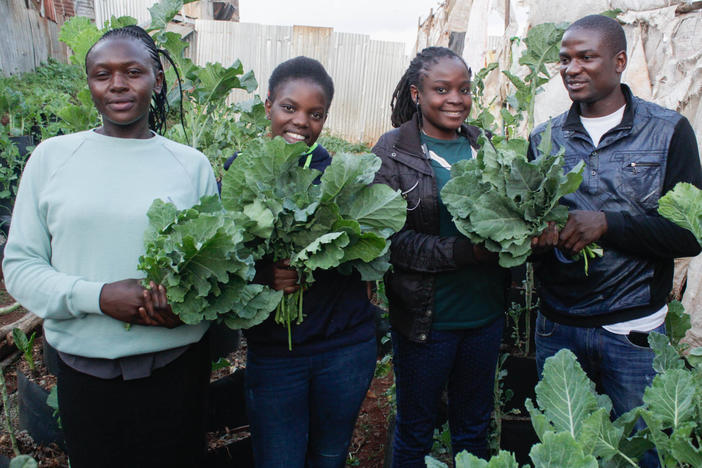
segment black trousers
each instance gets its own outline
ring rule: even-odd
[[[59,359],[58,394],[60,415],[72,468],[97,467],[169,467],[198,468],[203,466],[206,453],[205,424],[207,405],[206,401],[211,365],[209,355],[208,333],[200,342],[192,345],[183,355],[163,368],[155,370],[150,377],[126,381],[121,378],[101,379],[73,370]]]

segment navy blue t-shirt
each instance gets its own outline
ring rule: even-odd
[[[274,313],[265,321],[259,325],[244,331],[249,348],[257,354],[267,356],[306,356],[345,346],[365,342],[375,337],[375,324],[374,320],[376,309],[368,300],[366,292],[366,285],[355,270],[352,275],[343,275],[334,270],[317,270],[314,275],[315,281],[303,294],[303,309],[304,319],[302,324],[291,324],[292,352],[288,348],[287,327],[274,322]],[[331,164],[331,156],[320,144],[313,151],[309,167],[323,172]],[[236,155],[228,159],[224,166],[225,170],[229,168]],[[308,155],[303,155],[300,159],[300,167],[305,164]]]

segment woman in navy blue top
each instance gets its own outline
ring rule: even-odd
[[[274,322],[273,315],[263,323],[246,331],[248,346],[246,377],[247,410],[250,422],[256,467],[344,467],[357,414],[374,373],[376,352],[374,310],[367,297],[366,286],[357,272],[347,277],[333,270],[315,272],[315,282],[304,293],[304,322],[292,325],[292,351],[288,347],[287,329]],[[265,103],[266,114],[271,123],[271,137],[280,136],[290,143],[302,141],[312,149],[300,157],[300,164],[323,172],[332,160],[329,153],[316,142],[323,127],[334,92],[332,80],[320,63],[307,57],[298,57],[282,63],[273,71],[269,81],[269,93]],[[261,266],[264,282],[288,295],[299,288],[297,273],[286,260]]]

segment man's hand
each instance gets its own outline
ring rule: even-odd
[[[560,233],[558,245],[561,249],[574,255],[579,253],[584,247],[599,240],[607,231],[607,224],[604,212],[592,211],[575,210],[569,212],[569,216],[566,225]]]
[[[542,253],[557,246],[559,239],[559,229],[555,222],[549,222],[547,227],[538,237],[532,238],[531,243],[532,251],[537,254]]]
[[[273,265],[272,283],[271,286],[276,290],[283,290],[285,294],[290,294],[298,290],[300,287],[298,283],[298,276],[297,271],[289,267],[290,263],[288,259],[277,262]]]

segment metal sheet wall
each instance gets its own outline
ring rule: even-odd
[[[117,17],[124,16],[131,16],[137,19],[140,25],[149,24],[151,17],[148,8],[152,7],[156,0],[94,0],[95,22],[100,27],[113,16]]]
[[[0,75],[7,76],[31,71],[51,57],[66,61],[65,47],[58,40],[59,26],[41,15],[33,6],[27,7],[24,2],[2,0],[0,4],[0,42],[6,46],[0,48]]]
[[[334,80],[335,96],[325,128],[331,132],[350,141],[375,142],[379,136],[390,128],[390,98],[395,86],[409,63],[404,44],[370,40],[368,35],[334,32],[328,28],[274,26],[257,24],[196,20],[197,46],[193,59],[198,64],[218,61],[225,65],[231,65],[238,57],[246,70],[252,69],[259,82],[258,94],[265,96],[267,92],[267,80],[275,66],[284,60],[300,55],[310,56],[323,63]],[[236,101],[248,98],[244,92],[235,92],[231,98]]]
[[[375,142],[379,136],[390,128],[390,98],[396,84],[409,63],[404,44],[370,40],[368,35],[335,32],[330,28],[299,26],[278,26],[206,20],[195,20],[196,40],[194,49],[186,52],[197,64],[202,65],[208,62],[218,62],[228,66],[238,58],[243,63],[245,70],[253,70],[259,82],[258,94],[265,96],[267,92],[267,80],[275,66],[284,60],[300,55],[310,56],[324,64],[335,83],[335,97],[325,128],[334,134],[355,142]],[[95,0],[95,11],[96,23],[100,25],[112,16],[132,15],[142,24],[151,20],[147,9],[154,0]],[[231,98],[233,102],[249,99],[245,92],[234,92]]]

